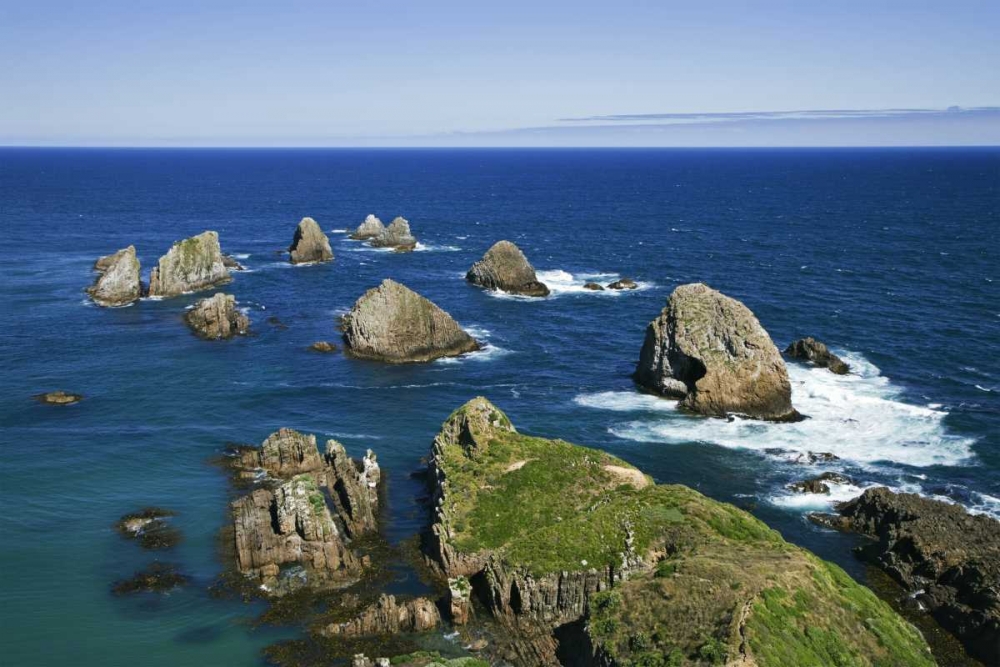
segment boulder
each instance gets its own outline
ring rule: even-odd
[[[310,217],[306,217],[301,220],[296,229],[292,243],[288,249],[291,263],[297,264],[327,262],[333,260],[333,253],[328,238],[323,232],[317,222]]]
[[[343,320],[345,351],[355,357],[393,363],[424,362],[443,357],[456,356],[479,349],[479,344],[455,322],[449,314],[427,299],[399,283],[386,279],[377,287],[369,290],[360,297]]]
[[[833,472],[827,472],[815,477],[799,481],[789,484],[787,488],[793,491],[802,493],[823,494],[829,494],[831,490],[828,483],[843,485],[852,483],[849,478],[841,474]]]
[[[593,282],[588,282],[584,284],[583,288],[587,290],[596,291],[602,291],[605,289],[600,284]]]
[[[608,289],[617,290],[630,290],[638,288],[638,284],[630,278],[625,277],[607,285]]]
[[[363,611],[359,616],[347,622],[328,624],[321,633],[327,636],[337,636],[350,638],[385,635],[413,632],[423,632],[436,628],[441,622],[440,614],[434,602],[426,598],[421,597],[398,603],[394,596],[382,594],[376,603]]]
[[[375,237],[371,239],[370,244],[374,247],[381,247],[392,248],[399,252],[403,252],[412,251],[416,246],[417,241],[411,233],[408,221],[401,217],[397,217]]]
[[[995,664],[1000,654],[1000,521],[985,515],[971,515],[962,506],[905,493],[895,493],[883,487],[866,490],[859,498],[837,505],[837,515],[814,514],[809,517],[819,524],[870,536],[875,542],[856,548],[858,557],[881,568],[920,602],[941,625],[961,640],[970,654],[988,664]]]
[[[362,223],[350,236],[351,239],[360,240],[366,240],[378,237],[385,229],[385,227],[380,219],[373,214],[369,214]]]
[[[335,353],[339,348],[334,344],[328,341],[317,341],[310,345],[309,349],[316,352],[325,353]]]
[[[674,290],[661,314],[648,325],[635,376],[638,384],[660,395],[682,399],[683,406],[697,413],[719,417],[734,413],[752,418],[776,421],[789,421],[801,418],[791,405],[791,389],[784,361],[767,333],[746,305],[699,283],[680,286]]]
[[[825,344],[809,336],[791,343],[785,350],[785,354],[791,358],[810,361],[816,365],[827,369],[836,374],[847,374],[850,369],[849,365],[843,361],[836,355],[829,351]]]
[[[208,289],[231,281],[231,277],[223,262],[218,235],[215,231],[207,231],[196,236],[174,243],[168,253],[159,259],[158,266],[152,269],[150,279],[149,296],[172,297],[185,293]]]
[[[483,258],[475,263],[467,273],[466,278],[469,282],[487,289],[534,297],[543,297],[549,294],[549,288],[538,280],[534,269],[520,249],[510,241],[503,240],[496,243],[484,254]]]
[[[138,300],[142,295],[142,285],[140,277],[140,263],[136,256],[135,246],[131,246],[97,260],[94,269],[100,273],[93,285],[88,288],[87,292],[93,301],[101,306],[112,307],[128,305]]]
[[[83,396],[79,394],[70,393],[60,390],[35,395],[34,398],[39,402],[51,405],[68,405],[76,403],[82,400]]]
[[[195,333],[204,338],[211,339],[227,339],[237,335],[246,335],[249,330],[250,322],[248,317],[237,309],[234,295],[218,293],[211,297],[199,300],[185,315],[185,322]]]

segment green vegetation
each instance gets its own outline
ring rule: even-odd
[[[489,663],[483,660],[474,657],[444,658],[437,652],[419,651],[410,654],[397,656],[390,659],[390,664],[400,667],[489,667]]]

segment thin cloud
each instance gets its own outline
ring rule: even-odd
[[[557,122],[578,124],[587,123],[648,123],[665,124],[720,123],[759,120],[821,120],[844,119],[885,118],[899,118],[911,116],[929,116],[1000,111],[1000,107],[989,106],[966,108],[954,106],[945,109],[927,109],[907,108],[873,109],[803,110],[781,111],[669,113],[619,114],[558,118]]]

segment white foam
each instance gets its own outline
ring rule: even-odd
[[[729,448],[763,450],[775,448],[795,452],[829,452],[843,459],[865,465],[895,463],[919,467],[967,463],[972,457],[973,439],[949,434],[943,422],[948,412],[901,401],[901,390],[880,374],[877,368],[859,355],[847,353],[843,355],[852,368],[852,374],[843,376],[834,374],[825,369],[794,364],[788,364],[795,408],[810,418],[794,423],[773,423],[741,419],[731,420],[695,417],[676,410],[667,410],[656,416],[612,425],[610,433],[629,440],[674,443],[702,442]],[[648,411],[651,396],[621,391],[612,399],[607,393],[577,396],[576,400],[580,405],[617,411]]]
[[[447,365],[452,364],[457,364],[467,361],[483,362],[493,360],[511,353],[510,350],[494,345],[488,340],[492,333],[487,329],[474,325],[462,327],[471,336],[481,344],[481,349],[454,357],[444,357],[437,359],[434,363]]]
[[[830,494],[797,492],[787,489],[780,493],[772,495],[767,498],[768,502],[776,506],[797,511],[826,511],[832,509],[835,503],[844,502],[855,498],[861,495],[865,489],[871,486],[879,486],[870,484],[863,487],[849,483],[841,484],[829,482],[825,482],[830,490]]]
[[[417,243],[413,251],[420,252],[452,252],[459,251],[462,249],[458,246],[446,245],[429,245],[418,242]]]
[[[251,256],[250,255],[249,253],[236,253],[231,256],[237,259],[247,259]]]
[[[621,279],[621,274],[603,272],[574,274],[560,269],[536,271],[537,279],[550,289],[549,299],[569,294],[583,294],[595,296],[606,296],[615,297],[632,292],[646,290],[656,285],[650,282],[636,281],[637,288],[620,290],[606,288],[608,284]],[[500,291],[491,290],[486,293],[496,298],[531,301],[538,301],[539,297],[532,297],[523,295],[511,294]],[[591,290],[584,287],[588,282],[594,282],[602,285],[603,290]]]
[[[622,392],[608,391],[596,393],[580,395],[574,398],[574,402],[581,406],[601,409],[618,412],[657,411],[677,412],[677,402],[657,397],[653,395],[634,392]]]
[[[344,228],[340,228],[338,229],[334,229],[330,230],[330,233],[343,234],[349,233],[352,230]]]

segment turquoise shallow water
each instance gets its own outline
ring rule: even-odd
[[[508,413],[521,430],[607,449],[665,481],[686,483],[716,498],[746,506],[789,538],[863,575],[850,553],[852,539],[817,529],[802,519],[804,510],[826,507],[828,498],[790,496],[783,486],[818,469],[791,462],[789,451],[832,451],[857,484],[834,490],[838,499],[876,482],[951,499],[978,511],[1000,514],[1000,184],[1000,150],[615,151],[389,151],[39,150],[1,149],[0,154],[0,298],[3,305],[0,442],[0,569],[9,576],[0,591],[4,665],[255,665],[261,647],[295,631],[248,627],[255,608],[206,593],[220,569],[214,541],[226,518],[227,482],[210,461],[229,441],[258,442],[282,425],[339,439],[356,455],[373,447],[389,477],[388,538],[396,542],[420,530],[419,484],[410,478],[446,414],[469,398],[484,393]],[[846,356],[858,373],[845,379],[792,364],[793,402],[812,419],[790,426],[699,419],[678,414],[670,403],[639,395],[629,380],[647,324],[675,285],[700,279],[751,306],[780,347],[801,335],[815,335]],[[250,313],[256,336],[224,343],[205,343],[188,334],[180,316],[196,295],[108,310],[89,306],[83,294],[94,258],[133,242],[146,271],[175,239],[215,228],[225,248],[251,268],[226,287]],[[313,340],[336,339],[335,320],[362,292],[386,277],[397,279],[434,300],[489,344],[486,351],[455,361],[396,368],[305,351]],[[120,515],[149,503],[175,509],[186,540],[167,557],[194,577],[195,585],[165,597],[113,598],[108,585],[149,561],[151,556],[119,538],[110,527]],[[500,237],[517,241],[553,289],[552,298],[535,301],[493,296],[465,284],[461,275]],[[356,225],[371,211],[385,220],[404,214],[423,246],[404,256],[372,251],[336,232]],[[303,215],[313,216],[330,235],[337,260],[329,265],[292,268],[278,255]],[[54,409],[31,401],[32,394],[58,388],[87,395],[80,405]],[[635,277],[642,289],[622,294],[585,292],[583,281]],[[279,316],[287,330],[267,325],[269,316]]]

